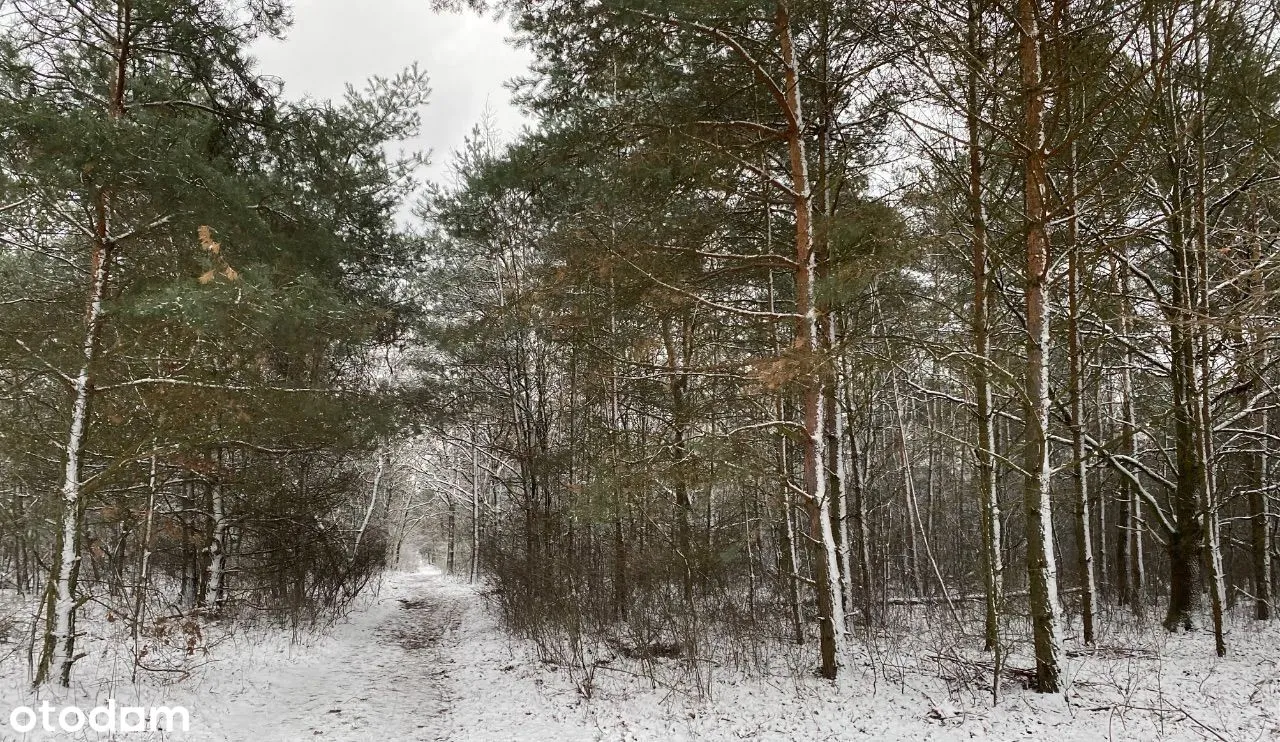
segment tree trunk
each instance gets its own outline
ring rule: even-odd
[[[871,538],[866,501],[865,475],[861,457],[862,453],[851,421],[852,417],[851,409],[846,414],[846,424],[850,446],[850,483],[853,500],[853,511],[852,515],[858,535],[858,546],[859,552],[858,565],[864,618],[869,632],[874,623],[874,589],[871,578]],[[853,407],[848,399],[849,393],[846,387],[846,406]]]
[[[59,525],[51,567],[51,577],[46,592],[45,608],[46,630],[34,683],[38,686],[54,680],[64,687],[69,686],[72,665],[75,661],[75,619],[80,600],[77,595],[85,503],[82,496],[81,461],[89,428],[95,373],[105,315],[104,308],[113,253],[108,224],[111,196],[105,188],[99,188],[93,198],[93,236],[89,272],[90,279],[81,350],[81,367],[72,384],[73,396],[71,416],[64,449],[64,468],[60,496]],[[130,0],[123,0],[116,5],[116,43],[111,74],[111,97],[106,113],[110,120],[120,119],[125,113],[124,103],[132,40],[132,5]]]
[[[785,584],[787,588],[787,598],[790,621],[794,643],[802,646],[805,642],[801,610],[799,563],[796,529],[794,523],[794,507],[791,495],[792,482],[789,475],[784,468],[782,479],[783,494],[781,507],[783,526],[781,550]],[[788,466],[785,447],[782,456],[784,467]]]
[[[1084,440],[1085,436],[1083,350],[1080,340],[1080,276],[1082,260],[1078,243],[1078,218],[1075,185],[1075,147],[1073,143],[1067,146],[1069,160],[1066,177],[1068,219],[1066,234],[1068,257],[1068,352],[1072,453],[1072,479],[1076,507],[1077,565],[1081,587],[1081,606],[1083,641],[1087,646],[1095,643],[1096,578],[1094,568],[1091,520]]]
[[[975,454],[981,525],[983,580],[986,593],[984,639],[985,650],[996,652],[996,665],[1000,664],[999,616],[1003,607],[1003,569],[1001,509],[995,485],[994,468],[993,404],[990,377],[990,277],[988,263],[987,224],[983,196],[984,165],[982,157],[980,122],[979,80],[984,72],[985,60],[980,42],[980,14],[974,0],[967,0],[967,46],[969,65],[966,82],[966,121],[968,157],[968,180],[967,201],[971,229],[974,293],[971,330],[974,348],[973,379],[977,412],[977,437]]]
[[[1127,477],[1120,477],[1120,513],[1116,524],[1120,530],[1116,539],[1117,598],[1120,605],[1128,604],[1135,615],[1141,615],[1143,611],[1145,572],[1142,535],[1142,503],[1136,485]],[[1132,378],[1133,352],[1126,343],[1120,371],[1121,419],[1120,448],[1125,457],[1136,458],[1136,433],[1137,427]],[[1120,275],[1121,308],[1120,313],[1120,335],[1128,339],[1133,311],[1130,300],[1131,282],[1128,266],[1121,263],[1118,267]]]
[[[694,574],[696,563],[691,532],[691,525],[693,505],[688,482],[688,417],[685,398],[687,387],[687,380],[684,350],[687,346],[687,327],[682,327],[679,343],[674,333],[671,318],[664,318],[662,325],[662,335],[667,357],[668,387],[671,402],[673,438],[671,446],[675,502],[676,544],[682,572],[682,593],[688,617],[692,622],[695,610],[694,591]]]
[[[804,394],[804,489],[811,522],[811,532],[816,538],[814,559],[820,630],[821,675],[829,679],[836,679],[843,646],[843,618],[837,615],[843,603],[839,578],[838,554],[824,474],[825,456],[825,386],[819,366],[822,342],[819,310],[815,298],[817,271],[816,254],[813,249],[812,206],[805,141],[806,128],[799,81],[799,72],[787,2],[777,2],[775,23],[784,71],[783,88],[788,117],[787,137],[790,159],[791,190],[794,204],[796,236],[796,312],[798,316],[798,346],[805,353]]]
[[[456,573],[456,525],[457,497],[451,493],[447,498],[446,531],[446,562],[445,573],[452,576]]]
[[[778,483],[781,490],[781,507],[783,526],[781,537],[781,563],[793,638],[795,645],[803,645],[805,641],[801,611],[799,564],[794,519],[793,484],[789,438],[780,435],[777,445],[777,464]],[[775,420],[789,419],[791,413],[780,393],[775,396],[773,411]],[[768,290],[769,309],[771,313],[776,312],[776,294],[772,270],[769,275]],[[782,354],[776,324],[771,327],[773,350],[775,356]],[[766,237],[771,247],[772,229],[772,219],[767,206],[765,213]]]
[[[1245,468],[1250,520],[1252,583],[1254,594],[1254,617],[1258,620],[1269,620],[1272,616],[1272,572],[1270,518],[1267,491],[1268,415],[1266,409],[1256,409],[1247,414],[1245,426],[1257,433],[1248,450]],[[1253,321],[1248,331],[1246,368],[1241,372],[1245,379],[1242,405],[1248,406],[1251,398],[1265,389],[1262,371],[1267,367],[1266,338],[1266,323]],[[1251,247],[1251,261],[1257,273],[1251,283],[1252,305],[1255,312],[1261,312],[1266,300],[1266,291],[1261,240],[1253,239]],[[1254,234],[1261,234],[1255,227]]]
[[[151,544],[153,532],[154,512],[158,490],[158,457],[153,449],[150,461],[148,484],[148,498],[141,547],[138,582],[135,588],[134,601],[134,613],[131,628],[131,636],[135,660],[132,670],[131,679],[136,682],[141,656],[141,634],[145,621],[146,597],[150,581],[150,572]]]
[[[1210,325],[1212,310],[1209,294],[1209,270],[1208,217],[1206,199],[1207,177],[1205,146],[1205,112],[1203,84],[1204,50],[1200,35],[1196,34],[1195,48],[1201,85],[1197,89],[1195,123],[1195,229],[1197,309],[1196,333],[1199,339],[1200,368],[1198,380],[1195,385],[1198,396],[1198,452],[1205,504],[1204,512],[1205,526],[1203,530],[1207,552],[1212,622],[1214,631],[1216,655],[1221,657],[1226,655],[1224,616],[1226,598],[1219,530],[1218,500],[1215,481],[1211,375]]]
[[[209,560],[205,588],[200,604],[217,612],[223,599],[227,533],[228,525],[225,509],[224,492],[221,482],[215,481],[210,484],[210,509],[212,528],[208,546]]]
[[[471,538],[470,559],[468,579],[471,584],[475,584],[479,578],[480,558],[481,510],[480,503],[481,499],[480,472],[478,461],[478,450],[473,430],[471,440],[471,462],[472,466],[471,491]]]
[[[840,388],[842,368],[838,346],[839,318],[834,304],[829,298],[819,307],[821,332],[820,345],[829,357],[823,376],[824,429],[826,461],[826,487],[836,540],[838,576],[842,599],[838,606],[841,628],[847,631],[850,611],[851,583],[847,520],[846,484],[847,475],[842,441],[843,427],[838,392]],[[827,280],[833,273],[830,245],[830,228],[835,196],[831,189],[830,136],[833,103],[831,97],[829,64],[830,44],[830,7],[819,5],[818,40],[819,68],[817,137],[817,172],[814,206],[818,219],[813,235],[814,259],[817,267],[816,280]]]
[[[386,455],[380,455],[375,473],[370,500],[354,542],[350,562],[354,562],[358,556],[360,545],[366,531],[378,499],[380,486],[386,462]]]
[[[1056,692],[1059,688],[1061,644],[1056,562],[1051,534],[1052,514],[1050,494],[1048,361],[1049,357],[1049,327],[1047,313],[1048,254],[1045,157],[1043,114],[1045,92],[1042,78],[1038,0],[1018,0],[1018,17],[1024,124],[1022,145],[1024,161],[1024,202],[1025,210],[1027,358],[1024,471],[1024,498],[1031,621],[1036,662],[1036,689],[1040,692]]]
[[[104,303],[109,277],[109,267],[112,256],[107,236],[106,213],[106,194],[100,192],[96,202],[96,236],[91,258],[90,283],[81,352],[82,365],[73,382],[73,400],[70,423],[64,448],[64,468],[61,488],[59,523],[45,606],[46,628],[40,660],[34,682],[36,686],[52,681],[69,687],[72,664],[78,659],[75,653],[75,620],[80,601],[77,594],[85,503],[82,498],[81,463],[90,419],[94,379],[104,318]]]

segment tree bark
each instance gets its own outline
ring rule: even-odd
[[[1069,157],[1066,179],[1068,216],[1066,235],[1068,255],[1068,352],[1072,453],[1072,481],[1076,503],[1075,524],[1077,543],[1077,561],[1081,590],[1081,608],[1083,640],[1087,646],[1095,643],[1095,612],[1097,588],[1094,561],[1085,448],[1084,389],[1083,350],[1080,339],[1080,288],[1082,263],[1078,241],[1078,219],[1075,185],[1075,145],[1068,145]]]
[[[1252,582],[1254,597],[1254,616],[1256,620],[1269,620],[1272,616],[1272,570],[1269,501],[1267,496],[1268,416],[1266,409],[1255,409],[1246,416],[1246,426],[1257,433],[1250,446],[1245,467],[1250,523]],[[1242,371],[1243,380],[1242,405],[1250,405],[1249,399],[1265,389],[1262,369],[1267,367],[1268,360],[1266,351],[1267,329],[1264,322],[1251,321],[1247,332],[1245,367]],[[1261,238],[1251,240],[1251,262],[1257,271],[1250,288],[1253,311],[1260,312],[1266,300],[1266,283],[1263,271],[1263,259]],[[1254,234],[1261,234],[1255,227]]]
[[[865,477],[861,451],[852,424],[846,422],[850,444],[851,477],[850,481],[854,507],[852,515],[858,535],[858,544],[859,554],[858,563],[863,612],[868,631],[873,627],[875,619],[874,604],[874,588],[871,577],[871,559],[870,552],[871,536],[866,501]]]
[[[468,579],[470,584],[475,584],[479,578],[480,560],[481,506],[480,469],[478,463],[478,450],[474,429],[471,436],[471,467],[472,471],[471,484],[471,541],[470,558]]]
[[[228,521],[226,514],[223,487],[221,481],[213,481],[210,486],[210,511],[212,526],[208,547],[209,559],[205,588],[200,604],[217,612],[223,599]]]
[[[108,283],[111,252],[106,235],[106,196],[100,192],[97,202],[97,231],[92,257],[90,288],[81,349],[82,365],[73,382],[73,400],[70,423],[64,448],[64,467],[60,501],[59,524],[50,579],[46,592],[46,633],[34,684],[40,685],[52,680],[69,687],[72,664],[78,659],[75,653],[75,619],[79,601],[77,590],[80,566],[84,508],[81,474],[81,467],[94,393],[93,385],[104,318],[104,301]]]
[[[819,365],[822,346],[821,319],[815,296],[817,273],[817,255],[813,248],[812,214],[813,210],[805,141],[806,127],[788,2],[777,2],[775,20],[784,72],[783,87],[788,123],[786,136],[790,159],[791,193],[794,205],[796,261],[796,312],[798,316],[797,346],[805,354],[804,391],[804,492],[811,523],[811,532],[816,538],[814,559],[820,630],[821,675],[829,679],[836,679],[843,649],[844,631],[842,616],[837,615],[843,603],[839,578],[838,551],[831,515],[825,476],[825,385]]]
[[[1048,254],[1045,157],[1043,117],[1045,94],[1041,68],[1040,8],[1038,0],[1019,0],[1017,22],[1019,29],[1020,65],[1023,99],[1023,139],[1021,143],[1024,170],[1026,323],[1027,327],[1025,392],[1026,396],[1024,470],[1024,499],[1031,620],[1036,663],[1036,689],[1040,692],[1059,691],[1061,645],[1056,562],[1052,538],[1052,512],[1050,494],[1048,357],[1049,349],[1049,326],[1047,314]]]
[[[974,349],[973,379],[977,418],[977,439],[974,451],[976,467],[981,528],[985,606],[984,648],[996,653],[996,665],[1000,664],[999,616],[1003,607],[1003,567],[1001,510],[994,479],[993,399],[990,378],[990,309],[991,301],[986,212],[983,197],[984,164],[982,156],[979,82],[985,68],[985,57],[980,42],[981,18],[975,0],[967,0],[967,25],[966,122],[968,158],[968,181],[967,198],[972,244],[972,270],[974,289],[971,330]]]
[[[379,455],[378,462],[373,481],[371,494],[369,503],[354,541],[350,562],[354,562],[358,558],[359,549],[378,499],[380,486],[386,463],[386,455]]]

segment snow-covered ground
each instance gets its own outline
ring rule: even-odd
[[[203,631],[201,641],[211,646],[192,655],[184,673],[148,673],[131,683],[129,657],[103,640],[113,625],[89,633],[89,655],[77,664],[78,681],[67,695],[34,694],[16,638],[0,648],[0,740],[107,739],[92,732],[15,734],[8,726],[9,710],[50,700],[53,706],[93,707],[113,697],[120,705],[188,707],[192,715],[189,733],[117,734],[119,740],[192,740],[202,742],[285,742],[313,740],[352,742],[577,740],[971,740],[1280,740],[1280,628],[1242,621],[1233,626],[1230,657],[1214,659],[1210,636],[1166,636],[1157,631],[1110,637],[1097,652],[1074,654],[1067,669],[1073,681],[1066,695],[1039,696],[1008,685],[995,708],[981,685],[983,654],[959,645],[939,649],[925,632],[867,650],[857,641],[839,685],[783,672],[749,679],[724,670],[712,678],[710,698],[702,701],[638,674],[641,668],[615,656],[596,670],[589,685],[565,668],[538,661],[533,647],[504,635],[480,592],[426,569],[387,576],[380,590],[329,631],[297,637],[280,630]]]

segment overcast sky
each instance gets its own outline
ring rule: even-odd
[[[480,120],[487,105],[492,110],[498,129],[509,136],[517,132],[526,119],[512,106],[504,82],[527,71],[528,54],[506,43],[506,25],[471,13],[434,13],[428,0],[297,0],[294,5],[294,24],[284,41],[261,42],[253,48],[262,72],[284,79],[286,96],[340,97],[347,82],[359,87],[372,75],[391,76],[416,61],[428,74],[432,91],[429,104],[423,111],[422,136],[412,146],[432,151],[432,162],[425,175],[438,180],[447,173],[452,151],[459,148],[474,124]]]

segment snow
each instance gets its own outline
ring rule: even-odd
[[[234,742],[466,740],[475,742],[613,740],[913,740],[1280,740],[1280,627],[1239,619],[1232,622],[1228,658],[1215,658],[1211,634],[1166,635],[1155,627],[1103,622],[1099,649],[1086,651],[1068,641],[1067,694],[1036,695],[1008,681],[995,708],[976,662],[990,661],[967,640],[950,640],[944,628],[921,623],[920,630],[873,638],[851,635],[841,679],[835,686],[801,670],[814,664],[813,648],[778,647],[755,676],[723,668],[710,668],[709,697],[701,700],[680,684],[677,664],[657,660],[650,680],[639,664],[595,648],[601,662],[590,677],[539,659],[533,644],[504,634],[482,591],[425,568],[391,575],[347,617],[325,631],[295,635],[287,630],[207,625],[202,632],[208,651],[161,658],[182,664],[183,673],[146,673],[130,682],[131,658],[119,648],[120,623],[86,615],[85,657],[76,666],[77,681],[69,692],[31,691],[19,635],[0,645],[0,740],[97,739],[92,732],[16,735],[7,726],[9,709],[42,701],[88,708],[114,698],[119,705],[184,705],[192,712],[190,732],[119,734],[116,739]],[[1010,666],[1030,667],[1025,647],[1013,648]]]

